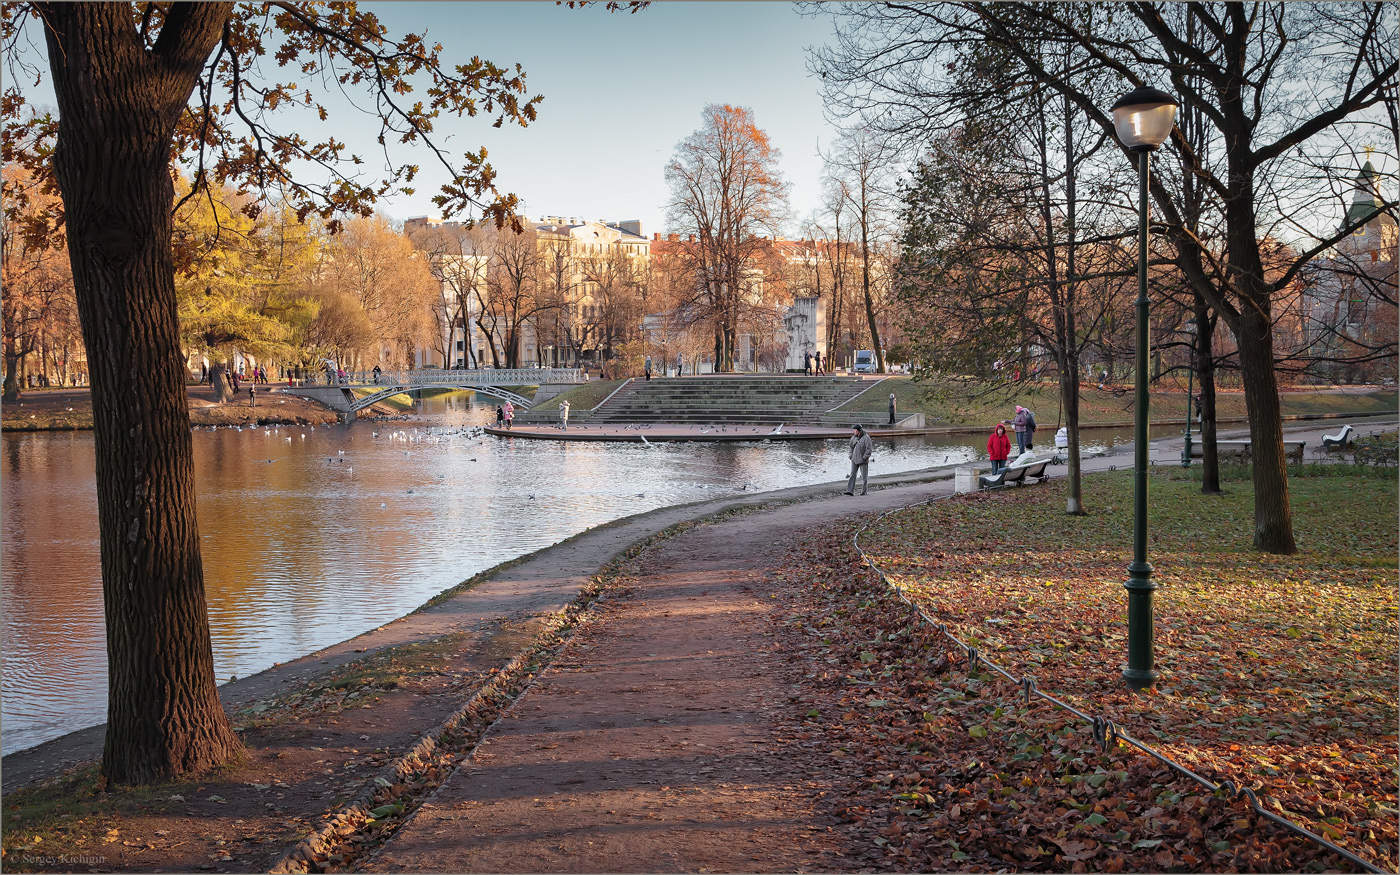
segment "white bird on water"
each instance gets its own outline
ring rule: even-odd
[[[645,435],[638,435],[643,444],[649,447],[653,445],[649,442]]]

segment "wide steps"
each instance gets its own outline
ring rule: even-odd
[[[862,378],[822,377],[684,377],[647,381],[634,379],[593,411],[573,410],[570,422],[625,425],[659,423],[734,425],[825,424],[824,417],[835,416],[842,427],[857,422],[876,424],[881,418],[872,414],[851,418],[832,411],[874,384]],[[516,419],[523,424],[557,422],[557,413],[550,410],[524,414]]]
[[[660,423],[738,425],[816,424],[822,415],[849,400],[873,384],[860,378],[799,377],[746,378],[724,377],[716,378],[690,377],[686,378],[633,382],[594,411],[590,422],[597,424],[635,424]]]

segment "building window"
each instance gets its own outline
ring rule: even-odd
[[[460,352],[465,350],[465,344],[464,340],[456,340],[456,351]]]

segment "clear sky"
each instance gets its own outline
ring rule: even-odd
[[[606,11],[604,2],[574,10],[547,0],[527,2],[365,2],[360,5],[375,12],[391,35],[422,31],[444,47],[443,60],[452,66],[478,56],[504,67],[523,66],[530,95],[544,95],[537,120],[527,128],[509,125],[493,130],[489,118],[442,118],[435,127],[438,140],[454,156],[486,146],[499,189],[520,195],[527,217],[546,215],[608,220],[641,219],[645,235],[665,230],[666,187],[663,170],[677,143],[701,126],[701,110],[711,102],[747,106],[781,152],[781,166],[791,185],[791,234],[818,205],[822,170],[817,148],[829,149],[837,131],[825,122],[816,78],[806,72],[806,47],[827,42],[832,26],[829,15],[799,15],[792,3],[778,2],[657,2],[637,13]],[[308,125],[326,128],[306,131],[312,142],[329,135],[347,143],[373,173],[383,167],[376,119],[351,109],[319,83],[308,83],[332,112],[327,123],[283,108],[274,124],[282,132]],[[447,176],[423,148],[398,146],[391,153],[398,163],[418,163],[422,169],[414,196],[382,200],[378,208],[394,220],[439,213],[431,200]],[[54,94],[46,76],[38,86],[24,87],[34,105],[53,108]],[[45,68],[41,37],[29,24],[29,60]],[[261,69],[268,80],[288,81],[295,76],[264,57]]]
[[[659,2],[636,14],[608,13],[601,4],[574,10],[548,2],[368,3],[392,33],[424,29],[445,47],[445,57],[467,60],[475,54],[502,65],[522,63],[530,93],[544,95],[537,123],[494,130],[479,118],[442,123],[456,154],[485,145],[502,189],[521,195],[527,216],[552,215],[607,220],[642,219],[645,234],[663,230],[667,193],[663,170],[677,143],[701,125],[701,108],[713,102],[748,106],[782,153],[781,165],[792,186],[792,216],[799,221],[818,207],[821,170],[818,147],[829,148],[836,131],[825,122],[816,79],[807,73],[805,47],[827,41],[832,26],[828,16],[799,15],[788,2]],[[395,219],[435,214],[430,198],[442,181],[426,160],[417,196],[387,203],[383,210]],[[356,144],[354,125],[368,126],[364,120],[341,115],[335,134]],[[359,149],[367,158],[376,154],[372,144]]]

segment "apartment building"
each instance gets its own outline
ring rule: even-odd
[[[524,234],[420,217],[405,221],[405,234],[427,255],[442,286],[441,344],[417,351],[416,363],[423,367],[576,366],[600,362],[603,353],[618,336],[619,302],[646,282],[649,249],[638,219],[614,222],[546,215],[536,220],[523,220]]]

